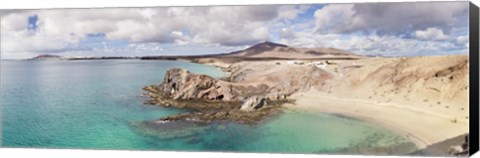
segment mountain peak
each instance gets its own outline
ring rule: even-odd
[[[259,47],[289,47],[286,45],[275,43],[269,41],[265,41],[260,43],[259,43],[250,47],[250,48]]]
[[[61,59],[62,57],[63,56],[55,55],[46,54],[42,54],[40,55],[39,55],[29,59],[30,60],[44,60],[57,59]]]
[[[330,48],[298,48],[292,47],[282,44],[274,43],[269,41],[265,41],[254,45],[243,50],[236,51],[226,54],[226,56],[235,56],[255,58],[317,58],[325,56],[357,56],[349,52],[340,49]]]
[[[251,55],[273,50],[276,48],[284,48],[288,47],[287,45],[279,44],[267,41],[264,42],[260,43],[259,43],[248,48],[244,50],[247,54]]]
[[[35,57],[38,58],[43,58],[41,57],[45,58],[46,56],[46,58],[51,57],[61,57],[59,55],[55,55],[45,54],[41,54]]]

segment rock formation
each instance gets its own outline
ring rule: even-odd
[[[468,136],[467,134],[464,138],[464,142],[460,145],[455,145],[450,147],[448,151],[449,154],[456,156],[468,156],[469,152],[469,142],[468,144],[469,140]]]
[[[251,63],[244,63],[242,62],[229,67],[231,74],[226,80],[213,78],[206,75],[192,73],[187,70],[179,68],[171,69],[167,71],[161,84],[148,86],[143,89],[149,92],[145,94],[151,98],[145,103],[155,105],[185,109],[193,110],[193,112],[162,118],[160,122],[166,121],[183,120],[188,120],[208,122],[218,120],[231,120],[246,123],[254,123],[259,121],[266,117],[276,113],[277,109],[285,102],[289,102],[288,97],[295,92],[307,90],[316,85],[321,85],[325,80],[331,79],[331,75],[322,69],[312,65],[297,66],[285,65],[278,65],[274,62],[267,64],[256,65]]]
[[[193,110],[192,112],[161,118],[159,122],[165,122],[181,120],[205,122],[227,120],[237,121],[243,123],[255,123],[266,117],[276,113],[281,104],[288,102],[286,94],[270,93],[272,88],[263,84],[250,84],[229,82],[213,78],[206,75],[196,74],[191,73],[185,69],[175,68],[167,71],[164,77],[164,81],[159,85],[150,85],[143,88],[147,91],[146,95],[151,99],[145,103],[150,104],[158,105],[162,106]]]
[[[243,104],[240,109],[240,110],[245,111],[252,111],[261,108],[267,104],[267,99],[263,97],[255,96],[248,98]]]
[[[167,71],[165,75],[164,80],[157,88],[159,92],[160,91],[171,97],[172,99],[177,100],[200,99],[212,100],[227,101],[242,101],[252,96],[259,95],[264,95],[269,93],[272,88],[266,85],[262,84],[249,84],[229,82],[217,79],[211,77],[206,75],[196,74],[191,73],[184,69],[176,68]]]
[[[206,99],[211,100],[234,101],[238,101],[238,95],[233,94],[232,84],[224,81],[218,80],[208,76],[204,75],[197,74],[193,74],[186,70],[177,68],[169,70],[165,75],[164,81],[159,87],[161,92],[162,91],[176,100],[181,99]]]

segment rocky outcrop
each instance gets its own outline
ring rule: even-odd
[[[247,102],[239,101],[225,101],[217,100],[195,99],[186,100],[182,99],[175,100],[166,95],[162,92],[157,90],[154,86],[148,86],[143,89],[149,91],[146,95],[152,98],[146,102],[147,104],[178,108],[183,109],[187,109],[192,112],[183,113],[176,115],[164,117],[156,121],[150,123],[164,123],[174,121],[185,121],[202,122],[206,123],[214,121],[234,121],[249,124],[254,124],[259,122],[270,116],[276,115],[279,111],[279,107],[283,104],[291,101],[286,99],[269,101],[267,105],[267,99],[262,97],[253,97],[245,101]]]
[[[267,99],[263,97],[255,96],[248,98],[242,105],[240,109],[240,110],[245,111],[252,111],[261,108],[267,104]]]
[[[469,143],[468,133],[464,138],[464,142],[460,145],[455,145],[450,147],[448,151],[449,153],[450,154],[456,156],[468,156],[469,152],[469,145],[468,141]]]
[[[232,101],[242,101],[252,96],[268,94],[272,88],[264,84],[249,84],[230,82],[213,78],[209,76],[205,75],[191,73],[184,69],[176,68],[167,71],[165,75],[164,80],[161,84],[155,87],[160,91],[164,93],[172,99],[176,100],[197,99],[215,100],[231,102]]]
[[[435,156],[443,157],[450,156],[463,157],[468,156],[469,152],[469,143],[468,134],[464,134],[459,136],[458,136],[435,143],[411,153],[411,154],[408,155],[419,156],[426,156],[424,155]]]
[[[255,124],[261,121],[270,116],[274,116],[280,112],[279,108],[281,104],[285,103],[288,101],[279,102],[273,102],[261,108],[256,109],[251,111],[247,111],[239,110],[238,108],[234,109],[224,108],[212,110],[207,110],[195,112],[185,113],[166,117],[162,118],[156,122],[164,123],[174,121],[187,121],[204,123],[208,123],[214,121],[235,121],[240,123],[251,124]]]
[[[182,99],[206,99],[211,100],[234,101],[238,101],[238,95],[233,94],[232,84],[227,82],[215,79],[206,75],[193,74],[184,69],[176,68],[167,71],[164,78],[164,82],[159,86],[159,90],[165,93],[170,96],[175,100]]]
[[[287,98],[285,94],[269,93],[273,88],[263,84],[250,84],[229,82],[213,78],[209,76],[205,75],[191,73],[185,69],[175,68],[167,71],[164,77],[164,81],[159,85],[150,85],[143,88],[148,92],[144,95],[151,97],[146,103],[148,104],[192,110],[192,112],[161,118],[159,122],[165,122],[182,120],[185,121],[211,122],[212,121],[231,120],[243,123],[254,123],[260,121],[266,117],[276,113],[281,104],[288,102]]]

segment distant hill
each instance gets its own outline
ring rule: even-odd
[[[130,59],[153,60],[175,60],[180,59],[191,60],[201,62],[206,62],[201,60],[208,60],[216,58],[222,58],[223,61],[234,62],[244,60],[269,60],[302,59],[334,58],[349,59],[353,59],[357,58],[364,57],[344,50],[333,48],[298,48],[292,47],[282,44],[275,43],[267,41],[265,42],[259,43],[243,50],[220,54],[193,55],[181,56],[183,55],[173,56],[150,56],[134,57],[112,56],[86,57],[66,57],[55,55],[39,55],[35,57],[26,60],[99,60],[122,59]]]
[[[234,62],[244,60],[267,60],[290,59],[307,59],[330,58],[358,58],[362,56],[343,50],[334,48],[296,48],[281,44],[266,41],[261,43],[256,44],[243,50],[235,51],[227,53],[217,54],[196,55],[184,56],[149,56],[141,57],[142,60],[170,60],[183,59],[192,60],[203,63],[207,62],[206,60],[222,59],[222,61]]]
[[[359,55],[354,54],[350,52],[344,50],[333,48],[296,48],[281,44],[266,41],[252,46],[244,50],[236,51],[226,54],[219,56],[232,57],[238,57],[261,58],[306,58],[333,57],[359,57]]]
[[[37,56],[26,60],[107,60],[124,59],[138,59],[141,57],[135,57],[117,56],[107,56],[89,57],[67,57],[56,55],[39,55]]]
[[[64,57],[56,55],[55,55],[41,54],[43,55],[39,55],[35,57],[27,59],[28,60],[63,60],[64,58]]]

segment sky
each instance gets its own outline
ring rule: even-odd
[[[159,55],[192,55],[225,53],[246,48],[257,43],[268,41],[284,44],[294,47],[331,47],[345,50],[362,55],[409,56],[460,54],[468,54],[468,2],[412,2],[408,3],[363,3],[341,4],[283,5],[214,6],[206,7],[171,7],[137,8],[67,9],[32,10],[1,10],[1,54],[3,59],[19,59],[28,58],[42,54],[49,54],[67,56],[136,56]]]

